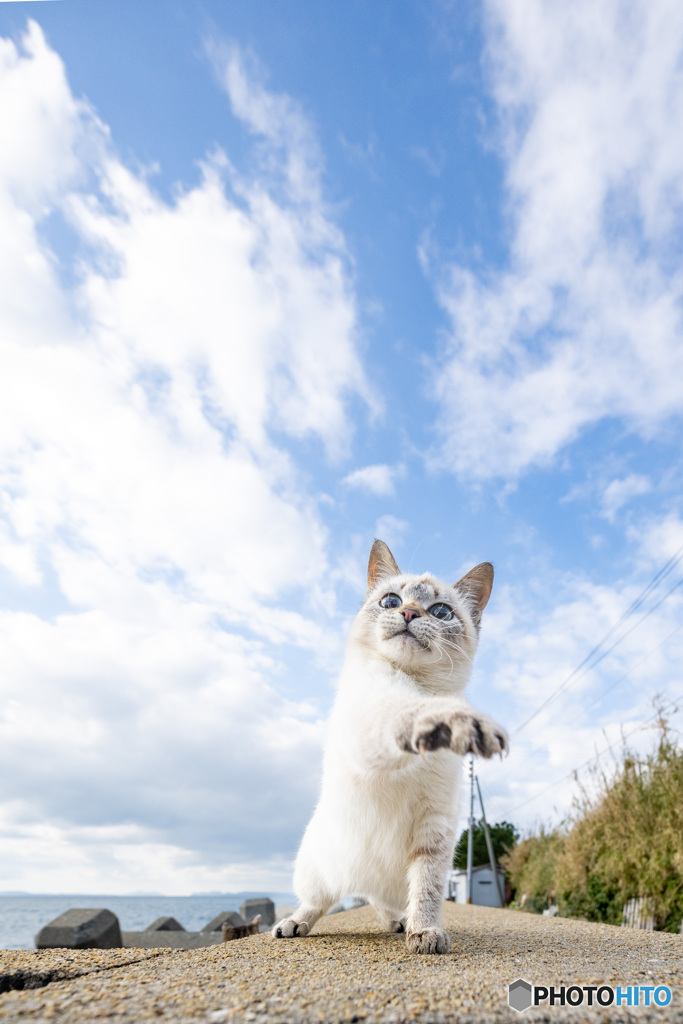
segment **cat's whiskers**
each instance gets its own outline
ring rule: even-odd
[[[441,660],[444,654],[448,657],[451,668],[446,678],[450,679],[455,669],[455,666],[452,658],[448,651],[439,643],[439,639],[444,639],[435,637],[433,639],[433,647],[438,650],[440,655],[439,660]]]
[[[452,660],[448,654],[441,647],[438,643],[438,639],[435,637],[430,638],[430,647],[437,651],[439,655],[438,661],[442,661],[445,652],[451,663],[451,671],[452,673],[453,668],[453,664]],[[449,674],[449,679],[451,673]]]
[[[459,645],[454,641],[445,637],[440,637],[441,642],[455,650],[469,663],[471,663],[473,659],[473,654],[469,654]]]

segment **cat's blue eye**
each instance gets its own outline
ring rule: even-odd
[[[402,603],[401,599],[397,594],[391,593],[384,596],[379,602],[380,606],[383,608],[392,609],[400,607]]]
[[[429,613],[433,616],[443,621],[447,621],[453,619],[453,612],[445,603],[438,603],[429,608]]]

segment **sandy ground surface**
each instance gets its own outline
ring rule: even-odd
[[[445,904],[444,923],[453,938],[453,952],[442,956],[407,955],[403,936],[381,933],[369,906],[322,919],[308,938],[274,940],[267,933],[195,951],[149,950],[0,952],[0,986],[37,984],[43,987],[6,990],[0,997],[0,1021],[53,1021],[65,1024],[106,1020],[121,1022],[161,1019],[171,1022],[204,1021],[210,1024],[241,1022],[296,1024],[328,1022],[399,1024],[404,1022],[573,1021],[683,1021],[683,937],[483,908]],[[520,978],[539,985],[668,985],[674,993],[666,1008],[537,1007],[518,1014],[507,1006],[507,984]]]

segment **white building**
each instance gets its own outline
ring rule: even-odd
[[[472,903],[476,905],[496,907],[501,906],[493,872],[489,865],[481,865],[473,868],[472,873]],[[448,876],[447,898],[461,904],[467,904],[467,870],[450,870]],[[501,893],[504,894],[505,888],[504,870],[498,864],[497,866]]]

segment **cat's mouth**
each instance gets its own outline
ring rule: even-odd
[[[429,648],[429,642],[427,638],[419,637],[414,634],[408,627],[398,630],[386,639],[390,640],[398,638],[404,642],[411,642],[424,649]]]

